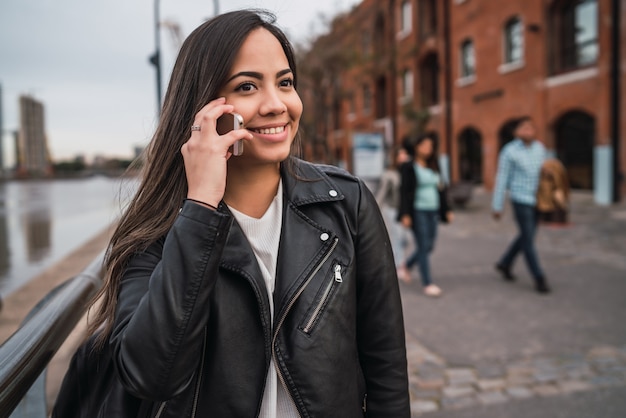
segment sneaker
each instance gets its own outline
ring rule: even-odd
[[[410,283],[411,281],[411,277],[409,272],[406,266],[402,265],[397,268],[397,278],[405,283]]]
[[[433,284],[426,286],[423,291],[424,291],[424,294],[430,297],[437,297],[441,296],[442,292],[441,288]]]
[[[499,264],[495,264],[495,269],[502,275],[503,279],[507,280],[508,281],[514,281],[515,277],[512,273],[509,267]]]

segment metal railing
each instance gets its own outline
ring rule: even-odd
[[[44,371],[54,355],[83,316],[88,303],[102,285],[102,270],[104,251],[89,264],[81,273],[58,286],[48,293],[30,312],[17,331],[0,346],[0,417],[8,417],[26,395],[31,387]]]

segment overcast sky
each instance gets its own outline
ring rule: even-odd
[[[71,158],[80,153],[90,158],[97,154],[108,156],[131,156],[134,145],[146,145],[155,129],[156,103],[155,70],[147,60],[154,50],[154,1],[148,0],[1,0],[0,5],[0,82],[2,86],[5,132],[3,136],[5,164],[13,164],[13,140],[6,131],[18,128],[18,96],[29,94],[44,104],[49,149],[55,160]],[[322,30],[320,15],[330,16],[349,9],[360,0],[220,0],[221,12],[248,7],[268,9],[277,15],[278,23],[288,34],[292,41],[305,41]],[[213,0],[161,0],[161,21],[171,21],[179,24],[184,37],[213,14]],[[163,61],[163,92],[166,87],[177,50],[169,31],[163,27],[161,34]]]

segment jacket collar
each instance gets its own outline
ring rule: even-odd
[[[344,194],[334,181],[318,166],[304,161],[294,157],[291,157],[281,164],[281,175],[283,182],[284,193],[288,201],[297,207],[314,203],[338,201],[344,199]]]

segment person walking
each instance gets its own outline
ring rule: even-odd
[[[435,298],[442,294],[441,288],[433,283],[431,275],[429,256],[434,249],[439,221],[446,222],[452,222],[453,215],[449,208],[447,197],[447,190],[439,169],[435,138],[426,134],[417,138],[413,143],[409,142],[407,149],[413,158],[401,166],[401,186],[399,219],[405,227],[410,228],[413,232],[418,249],[407,259],[406,266],[400,268],[399,277],[405,281],[410,281],[410,270],[417,262],[420,272],[424,294]]]
[[[503,211],[505,195],[508,191],[519,233],[496,264],[496,268],[507,282],[516,280],[512,270],[515,259],[519,253],[523,252],[528,267],[534,279],[536,292],[545,294],[551,291],[539,261],[534,242],[538,222],[536,202],[541,169],[546,156],[544,145],[536,139],[536,130],[531,118],[526,116],[518,119],[514,129],[515,138],[502,149],[499,156],[497,173],[492,203],[492,215],[495,220],[500,220]]]
[[[88,417],[211,417],[230,418],[253,417],[283,418],[302,417],[410,417],[405,335],[398,281],[385,226],[373,195],[361,180],[339,168],[308,163],[293,156],[303,106],[296,89],[298,79],[293,48],[270,14],[245,10],[222,14],[202,24],[185,40],[174,67],[157,130],[151,142],[139,189],[120,219],[105,256],[105,282],[90,330],[93,337],[110,353],[113,373],[103,404],[95,405]],[[78,403],[90,386],[71,387],[62,388],[55,416],[69,418],[62,408]],[[217,134],[217,119],[233,111],[243,116],[244,128]],[[243,139],[243,155],[234,156],[232,146]],[[81,366],[69,370],[68,383]]]
[[[401,181],[399,169],[402,165],[410,159],[409,153],[402,147],[394,149],[393,163],[383,172],[376,195],[376,200],[381,210],[389,234],[396,267],[398,270],[398,278],[405,280],[406,278],[402,271],[406,263],[408,240],[411,239],[409,230],[402,225],[398,220],[398,212],[400,204],[400,185]]]

